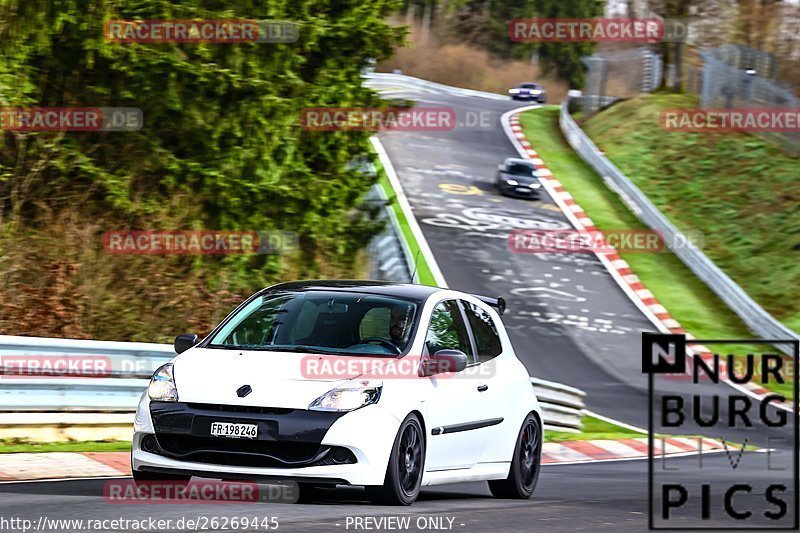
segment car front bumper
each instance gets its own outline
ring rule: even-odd
[[[536,189],[526,186],[513,186],[503,182],[500,185],[500,190],[502,193],[507,195],[533,199],[538,199],[541,195],[541,188]]]
[[[546,100],[546,95],[518,94],[514,94],[516,95],[511,95],[512,99],[517,100],[522,100],[535,101],[543,104]]]
[[[272,410],[249,408],[250,412],[231,412],[222,408],[217,412],[197,408],[196,404],[173,404],[153,402],[153,410],[144,396],[137,411],[131,461],[133,470],[226,479],[282,480],[359,485],[379,485],[383,483],[390,452],[400,424],[397,418],[375,405],[345,413],[327,413],[303,410]],[[258,440],[209,437],[207,431],[210,418],[216,421],[259,424]],[[343,464],[334,464],[324,457],[326,450],[347,450],[353,460]],[[142,441],[149,435],[154,435],[157,446],[153,450],[151,437],[149,451],[143,448]],[[273,460],[276,456],[291,460]],[[322,460],[315,460],[322,453]]]

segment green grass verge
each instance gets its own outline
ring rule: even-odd
[[[641,96],[615,105],[588,120],[583,129],[607,155],[679,229],[705,232],[703,251],[765,309],[795,331],[800,331],[800,251],[800,179],[800,158],[792,157],[764,138],[746,132],[692,133],[662,130],[659,117],[665,109],[698,108],[698,98],[692,95],[655,94]]]
[[[131,441],[85,441],[42,443],[29,442],[17,439],[11,440],[0,440],[0,453],[74,452],[129,452],[131,449]]]
[[[563,442],[567,441],[603,439],[608,440],[615,440],[625,438],[629,438],[646,437],[646,434],[631,430],[599,419],[591,416],[587,415],[583,417],[583,428],[581,432],[577,433],[545,431],[545,442]]]
[[[398,203],[396,193],[392,187],[382,163],[376,159],[375,165],[379,175],[378,183],[387,198],[388,205],[395,215],[403,237],[416,262],[417,276],[420,284],[424,285],[433,286],[437,285],[429,265],[421,251],[418,243],[410,228],[408,220],[405,214]]]
[[[649,253],[622,251],[620,255],[658,300],[685,329],[700,339],[753,338],[743,322],[701,281],[672,253]],[[607,187],[599,176],[576,154],[563,137],[558,124],[559,108],[554,105],[522,113],[520,121],[527,138],[548,167],[601,231],[618,230],[647,230],[616,194]],[[737,354],[763,352],[764,346],[718,346],[719,352]],[[770,384],[770,388],[791,398],[793,384],[788,381],[782,384]]]

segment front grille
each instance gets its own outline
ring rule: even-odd
[[[356,458],[349,449],[338,447],[323,446],[316,444],[279,441],[261,441],[257,440],[202,437],[180,435],[156,434],[160,454],[177,459],[202,463],[235,466],[290,468],[335,464],[351,464],[356,462]]]
[[[188,403],[187,406],[193,409],[205,411],[214,411],[228,413],[238,413],[259,414],[270,415],[291,413],[295,409],[286,408],[264,407],[257,406],[237,405],[205,404],[206,403]]]

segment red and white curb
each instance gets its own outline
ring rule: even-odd
[[[507,124],[507,132],[520,153],[530,159],[541,177],[542,184],[576,229],[591,232],[601,233],[585,212],[548,168],[526,138],[519,121],[519,113],[531,108],[514,109],[503,117]],[[621,287],[642,312],[664,333],[684,334],[689,342],[695,338],[684,330],[678,322],[644,285],[632,270],[627,262],[620,257],[616,250],[605,243],[604,247],[611,249],[612,253],[596,253],[598,257]],[[757,384],[750,382],[739,384],[728,381],[730,385],[760,400],[771,392]],[[695,344],[686,348],[690,355],[701,357],[712,369],[713,355],[710,349],[702,345]],[[725,362],[720,360],[719,365],[720,379],[727,375]],[[787,405],[774,404],[791,410],[790,402],[783,402]],[[685,378],[689,376],[675,376]]]
[[[48,453],[18,453],[0,454],[0,481],[15,481],[45,479],[130,476],[130,452],[50,452]]]
[[[544,443],[542,453],[542,464],[552,464],[577,463],[631,459],[642,459],[648,457],[648,437],[613,440],[602,440],[570,441],[559,443]],[[724,451],[725,445],[715,439],[682,437],[655,438],[653,453],[654,457],[669,456],[677,456]]]

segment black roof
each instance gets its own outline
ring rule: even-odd
[[[318,290],[367,293],[406,298],[423,301],[442,288],[422,285],[384,281],[362,280],[306,280],[282,283],[265,288],[266,291],[280,290],[295,291]]]
[[[521,165],[535,169],[535,166],[532,161],[527,159],[510,157],[504,160],[504,165],[516,164]]]

